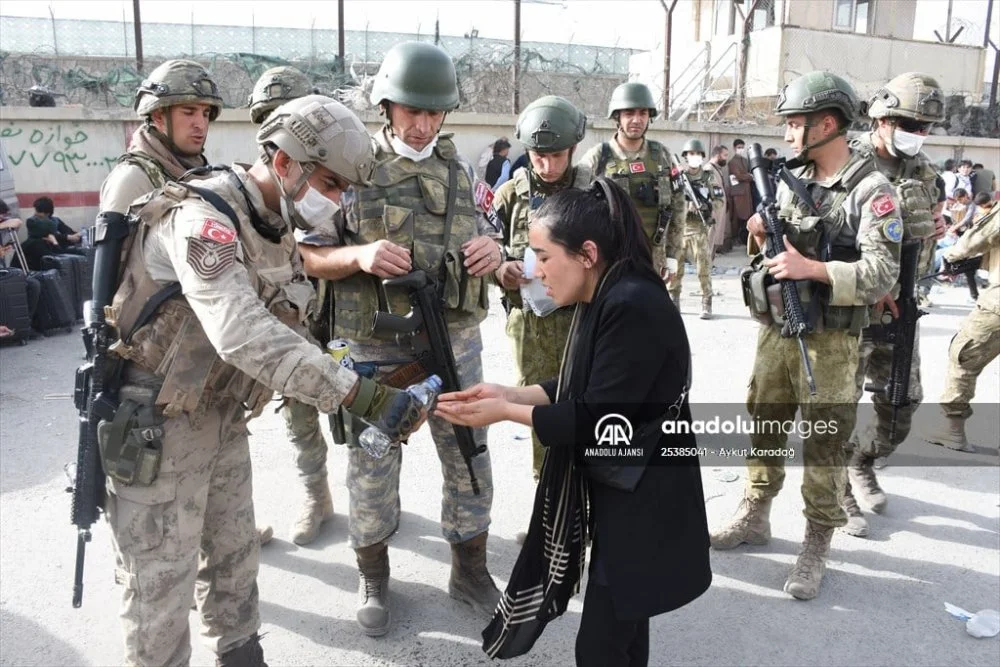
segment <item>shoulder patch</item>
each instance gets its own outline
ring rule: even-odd
[[[893,243],[898,243],[902,240],[903,234],[903,224],[898,218],[894,218],[885,222],[882,227],[882,232],[886,239]]]
[[[234,242],[224,243],[219,243],[199,237],[189,237],[188,241],[187,260],[198,276],[205,280],[210,280],[216,278],[235,262],[238,245]]]
[[[236,231],[217,220],[212,218],[206,218],[200,232],[200,237],[217,244],[229,244],[233,243],[236,237]]]
[[[883,194],[872,199],[871,207],[876,217],[883,217],[896,210],[896,206],[891,195],[887,194]]]
[[[477,179],[474,188],[474,197],[476,205],[483,211],[491,210],[494,198],[494,193],[487,183],[483,180]]]

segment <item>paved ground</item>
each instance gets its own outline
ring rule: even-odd
[[[1000,657],[1000,639],[975,640],[943,608],[946,601],[972,611],[1000,606],[1000,477],[995,448],[976,456],[979,467],[889,467],[880,475],[891,500],[885,516],[871,518],[872,535],[867,541],[837,534],[821,597],[808,603],[793,601],[780,591],[804,529],[799,492],[801,469],[790,467],[785,490],[774,504],[772,544],[730,553],[713,553],[714,585],[705,595],[685,608],[653,620],[651,665],[843,665],[848,664],[995,665]],[[394,628],[380,640],[363,637],[353,625],[357,578],[352,552],[346,546],[347,517],[341,512],[314,545],[301,549],[286,539],[300,499],[292,458],[279,415],[267,414],[251,424],[258,519],[274,523],[278,538],[263,550],[260,583],[265,651],[270,665],[468,665],[488,662],[479,648],[482,623],[447,596],[449,550],[439,533],[440,473],[432,445],[423,433],[407,449],[402,479],[403,523],[392,545]],[[75,611],[70,604],[75,534],[70,524],[63,465],[75,457],[76,418],[69,393],[83,349],[77,334],[58,336],[0,352],[0,665],[112,665],[122,659],[109,532],[100,524],[88,553],[84,607]],[[706,323],[697,319],[694,275],[686,283],[682,308],[695,357],[694,401],[741,403],[751,368],[756,325],[746,317],[734,274],[715,277],[717,318]],[[496,491],[489,551],[491,569],[504,584],[519,551],[513,536],[527,524],[533,490],[525,428],[495,427],[490,436]],[[925,392],[932,402],[941,392],[948,342],[969,308],[964,290],[950,289],[934,293],[936,305],[921,323]],[[512,663],[523,665],[571,664],[581,606],[577,598],[563,618],[551,624],[530,655]],[[742,468],[715,469],[703,467],[710,524],[724,520],[737,505],[743,481]],[[510,383],[512,371],[500,313],[484,322],[486,379]],[[344,450],[333,448],[331,456],[336,510],[346,509]],[[1000,403],[1000,370],[994,362],[980,378],[978,401]],[[193,664],[212,665],[212,655],[196,644]],[[716,262],[724,269],[742,261],[731,253]],[[741,473],[738,481],[721,482],[726,471]],[[987,426],[995,436],[1000,423]],[[933,416],[934,405],[921,412]]]

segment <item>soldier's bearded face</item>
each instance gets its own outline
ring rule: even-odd
[[[546,183],[553,183],[559,181],[569,169],[572,149],[566,149],[561,151],[550,153],[540,153],[533,150],[528,151],[530,161],[532,166],[532,170]]]
[[[196,155],[201,153],[207,140],[210,114],[213,107],[205,104],[187,104],[168,107],[161,113],[153,112],[153,124],[161,132],[169,137],[183,154]],[[167,120],[166,114],[169,114],[169,127]]]
[[[641,138],[645,133],[648,127],[650,118],[648,108],[642,108],[640,109],[626,109],[619,112],[619,125],[621,130],[626,137],[631,140],[636,140]]]
[[[444,121],[445,112],[420,109],[393,103],[390,106],[390,123],[393,134],[416,151],[421,151],[436,137]]]

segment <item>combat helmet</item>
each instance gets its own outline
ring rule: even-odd
[[[280,66],[266,70],[257,80],[248,101],[250,112],[251,122],[258,125],[263,123],[269,113],[285,102],[319,92],[311,85],[307,76],[296,68],[287,66]]]
[[[704,145],[699,139],[691,138],[684,145],[681,152],[682,156],[688,153],[701,153],[703,156],[707,154]]]
[[[608,109],[608,119],[612,118],[616,112],[629,109],[647,108],[652,119],[658,112],[650,89],[644,84],[637,82],[626,82],[615,88],[612,94]]]
[[[308,170],[309,164],[319,164],[355,185],[369,185],[374,170],[374,155],[371,139],[362,121],[344,105],[328,97],[320,95],[308,95],[287,102],[275,109],[257,132],[256,139],[265,161],[270,161],[264,147],[269,144],[275,145]]]
[[[386,53],[376,75],[370,97],[371,104],[378,106],[385,102],[392,102],[423,110],[438,111],[451,111],[459,107],[459,93],[455,66],[450,56],[437,46],[423,42],[410,41],[395,45]]]
[[[559,96],[549,95],[540,98],[532,102],[521,112],[516,123],[515,136],[527,149],[542,153],[552,153],[571,148],[579,143],[584,138],[586,130],[586,115],[569,101]]]
[[[779,93],[775,114],[781,116],[811,113],[825,109],[836,109],[841,112],[849,125],[853,121],[859,110],[858,98],[851,84],[838,75],[823,71],[813,71],[797,78],[786,85]]]
[[[868,116],[873,119],[892,117],[901,117],[928,123],[939,123],[945,120],[944,94],[936,79],[929,75],[916,72],[908,72],[896,76],[874,93],[869,101]]]
[[[135,95],[133,107],[139,116],[148,117],[154,110],[182,104],[189,104],[193,103],[211,105],[209,120],[216,120],[223,106],[223,102],[216,85],[205,68],[198,63],[190,60],[168,60],[155,68],[139,87]]]

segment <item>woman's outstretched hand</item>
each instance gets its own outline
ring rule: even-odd
[[[435,410],[435,415],[442,418],[451,423],[463,426],[476,427],[484,427],[507,419],[508,408],[511,404],[503,397],[470,398],[463,400],[454,400],[442,401],[445,395],[441,395]],[[456,392],[449,395],[453,397],[468,393],[483,385],[479,385],[463,392]]]
[[[488,383],[479,383],[465,390],[441,394],[437,400],[439,405],[442,403],[458,403],[490,398],[507,398],[509,388],[503,385]]]

